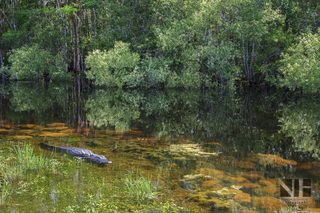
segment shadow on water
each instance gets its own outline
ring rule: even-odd
[[[320,114],[318,97],[301,97],[267,88],[251,88],[247,91],[165,89],[161,90],[93,89],[86,87],[78,80],[71,84],[33,84],[14,83],[3,86],[1,93],[1,141],[4,150],[4,142],[12,144],[25,141],[50,153],[53,148],[43,147],[42,142],[63,146],[86,148],[114,162],[110,165],[98,164],[89,160],[84,164],[82,160],[70,155],[62,155],[54,151],[57,167],[53,174],[47,175],[43,179],[26,177],[21,184],[31,185],[29,191],[18,190],[11,197],[11,203],[18,204],[12,208],[28,211],[32,208],[60,211],[88,205],[91,195],[100,191],[94,201],[109,209],[110,198],[125,194],[123,179],[131,171],[140,170],[143,175],[152,174],[153,178],[161,188],[161,192],[165,196],[156,198],[173,197],[178,205],[185,206],[199,212],[271,212],[288,206],[281,197],[279,178],[296,179],[310,178],[313,180],[311,202],[300,208],[318,209],[319,205],[320,166],[319,159],[319,126]],[[32,192],[44,203],[33,208],[34,201],[30,198]],[[118,202],[118,207],[125,211],[134,211],[127,206]],[[142,201],[136,201],[137,205],[143,206]],[[25,202],[26,197],[33,201]],[[103,187],[108,182],[108,188]],[[133,199],[129,196],[124,199]]]

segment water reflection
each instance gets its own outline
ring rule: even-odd
[[[70,174],[68,184],[89,189],[94,178],[105,176],[106,170],[114,172],[110,177],[115,178],[130,168],[140,168],[145,172],[154,172],[167,188],[166,192],[201,208],[205,211],[248,211],[269,212],[287,205],[279,199],[279,185],[278,178],[313,178],[316,187],[312,195],[316,202],[308,207],[318,207],[320,165],[318,161],[318,149],[320,112],[317,107],[320,102],[316,99],[291,97],[295,102],[289,100],[286,94],[272,91],[252,89],[244,92],[230,91],[168,89],[160,90],[131,90],[99,89],[95,90],[81,86],[77,80],[73,85],[59,84],[42,85],[38,84],[15,84],[7,86],[9,92],[2,96],[3,107],[1,113],[1,138],[8,137],[13,140],[29,140],[36,144],[40,142],[85,148],[106,156],[115,162],[111,167],[96,167],[88,164],[89,170],[97,170],[92,177],[82,172],[81,168]],[[55,179],[61,185],[51,188],[50,197],[55,203],[55,208],[62,209],[66,206],[58,207],[63,195],[56,193],[56,189],[67,191],[72,199],[64,198],[66,203],[70,202],[75,203],[83,198],[76,194],[80,189],[68,191],[67,186]]]
[[[115,90],[117,91],[109,90],[101,90],[92,95],[91,95],[86,103],[87,117],[91,124],[98,127],[105,126],[109,126],[114,127],[116,131],[126,131],[130,129],[132,123],[137,120],[140,116],[140,107],[142,100],[142,94],[137,91],[133,91],[125,92],[122,90]]]
[[[304,152],[312,153],[312,156],[320,159],[319,151],[320,146],[318,142],[319,142],[320,130],[320,112],[319,108],[320,104],[320,100],[316,97],[304,97],[296,102],[284,105],[281,111],[281,115],[279,119],[281,130],[279,130],[287,136],[285,137],[291,137],[294,142],[293,146],[298,150]]]

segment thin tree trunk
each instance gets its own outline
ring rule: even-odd
[[[65,66],[65,71],[67,74],[68,70],[67,60],[66,53],[66,26],[61,10],[59,3],[59,0],[57,0],[57,4],[60,12],[60,15],[63,21],[64,29],[64,45],[63,50],[64,54]]]
[[[68,108],[68,97],[67,99],[68,95],[68,86],[66,86],[65,92],[66,90],[65,103],[65,107],[66,119],[66,123],[67,127],[69,127],[69,123]]]
[[[248,80],[251,81],[252,77],[254,76],[254,72],[252,71],[252,67],[254,62],[255,56],[254,57],[255,51],[255,41],[253,41],[252,46],[252,50],[250,63],[249,60],[250,59],[249,52],[249,43],[247,39],[247,42],[245,42],[245,40],[243,37],[243,61],[246,75]]]
[[[4,16],[6,20],[10,27],[10,28],[14,29],[13,28],[10,22],[9,21],[8,17],[7,17],[4,12],[0,7],[0,10]]]
[[[89,27],[88,14],[88,12],[86,9],[85,18],[85,23],[86,27],[85,30],[85,34],[88,38],[89,34],[89,29],[88,31]]]
[[[79,45],[78,49],[79,53],[79,57],[80,71],[84,72],[83,71],[84,69],[83,66],[83,58],[84,56],[81,52],[80,47],[82,42],[81,37],[81,28],[80,26],[78,32],[79,36]],[[80,25],[80,23],[78,24]],[[80,73],[79,74],[80,76]]]
[[[68,70],[67,55],[66,54],[66,25],[64,22],[64,45],[63,50],[64,54],[65,66],[65,71],[67,74]]]
[[[251,62],[250,67],[251,77],[253,73],[252,71],[252,67],[254,60],[255,45],[255,41],[253,41],[252,53],[251,58]]]
[[[75,71],[80,72],[80,68],[79,61],[80,63],[79,56],[78,40],[77,29],[77,20],[75,20],[74,23],[74,27],[75,43]]]
[[[45,17],[47,18],[46,12],[45,9],[45,4],[44,0],[43,1],[43,6]]]
[[[245,41],[243,37],[243,61],[246,75],[248,76],[248,70],[246,64],[246,58],[245,45]]]
[[[81,91],[80,80],[78,77],[77,82],[77,117],[78,125],[81,121],[81,95],[80,97]]]
[[[248,78],[250,81],[251,77],[251,69],[250,71],[248,63],[249,55],[249,44],[247,39],[247,43],[246,52],[247,50],[246,59],[246,64],[248,72]]]
[[[13,26],[15,31],[17,31],[17,28],[15,23],[14,12],[14,0],[12,0],[11,3],[11,7],[13,18]]]
[[[2,52],[0,48],[0,68],[4,67],[3,66],[3,61]]]
[[[95,10],[93,7],[91,10],[91,19],[93,28],[94,38],[94,42],[96,38],[96,27],[95,14]]]
[[[74,48],[75,46],[75,41],[74,36],[75,38],[74,31],[75,33],[74,26],[74,22],[71,22],[71,26],[72,36],[71,38],[72,42],[71,46],[73,47],[73,70],[75,70],[76,64],[76,56],[75,58],[76,54],[76,48]]]

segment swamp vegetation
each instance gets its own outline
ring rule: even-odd
[[[45,212],[251,212],[289,212],[299,209],[315,212],[320,210],[319,149],[319,98],[262,87],[242,91],[225,88],[224,90],[174,89],[102,89],[92,88],[83,81],[76,80],[68,83],[23,83],[13,82],[1,85],[1,126],[0,131],[1,171],[1,211],[6,212],[40,211]],[[313,180],[312,190],[308,192],[312,202],[307,205],[289,206],[279,197],[280,189],[278,178],[309,178]],[[57,150],[41,147],[42,143],[53,145],[86,148],[111,160],[113,164],[101,164],[75,157]]]
[[[259,84],[292,90],[298,90],[307,93],[317,93],[320,87],[319,24],[320,5],[318,0],[230,0],[224,1],[172,0],[168,1],[158,0],[130,0],[126,1],[84,0],[2,0],[0,4],[0,65],[2,75],[13,80],[54,80],[69,79],[75,74],[87,79],[92,83],[106,87],[188,87],[195,88],[221,85],[238,86],[245,84]]]
[[[319,150],[320,122],[319,100],[320,80],[320,5],[318,0],[151,0],[0,0],[0,72],[2,79],[0,87],[1,102],[0,127],[0,212],[238,212],[244,213],[267,212],[291,212],[301,210],[320,213],[320,157]],[[279,179],[313,180],[305,194],[311,202],[295,206],[287,204],[281,196]],[[106,165],[75,157],[58,150],[46,148],[40,144],[88,149],[114,162]]]

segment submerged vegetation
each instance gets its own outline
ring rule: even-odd
[[[90,189],[85,190],[84,198],[77,201],[75,205],[71,205],[64,207],[64,212],[124,212],[133,211],[148,212],[152,211],[163,212],[178,212],[184,209],[183,207],[178,207],[174,200],[166,198],[162,198],[157,196],[162,190],[155,186],[151,176],[145,178],[138,169],[135,174],[129,171],[124,178],[116,179],[106,182],[104,176],[101,182],[97,182],[94,177],[88,178],[92,181]],[[56,175],[62,172],[65,178],[69,176],[67,171],[73,171],[75,166],[84,162],[75,159],[72,161],[58,161],[54,159],[52,153],[49,157],[41,153],[34,154],[34,148],[30,145],[22,145],[18,144],[8,148],[8,152],[1,157],[0,168],[1,185],[0,192],[0,208],[8,208],[11,197],[21,193],[30,191],[34,195],[42,194],[45,189],[41,187],[43,183],[48,176]],[[57,189],[57,191],[62,191],[67,194],[70,194],[70,186],[63,188]],[[36,185],[36,188],[31,186]],[[32,175],[30,180],[30,173]]]
[[[31,172],[36,172],[40,173],[48,171],[54,171],[57,163],[53,160],[51,156],[45,156],[43,153],[38,156],[34,154],[34,149],[29,145],[24,144],[23,147],[19,144],[8,149],[9,153],[5,153],[0,160],[1,160],[0,165],[1,189],[2,187],[1,200],[1,205],[5,205],[8,198],[9,198],[13,191],[14,186],[14,182],[25,179],[25,176]]]
[[[0,4],[0,65],[3,75],[9,75],[13,79],[53,80],[70,78],[69,74],[74,72],[96,84],[111,87],[193,87],[223,85],[228,84],[232,85],[246,82],[270,85],[308,92],[318,92],[320,87],[319,82],[319,31],[320,3],[316,0],[229,0],[225,1],[211,0],[172,1],[150,0],[134,1],[78,0],[36,1],[3,0]]]
[[[173,199],[163,198],[155,194],[160,194],[161,190],[155,186],[151,178],[144,178],[138,170],[135,174],[132,172],[127,172],[125,179],[112,180],[112,184],[103,182],[96,194],[88,194],[85,201],[73,206],[69,206],[64,209],[64,212],[128,212],[159,212],[163,213],[168,212],[184,212],[189,211],[184,207],[178,206]],[[195,207],[191,212],[198,212]]]

